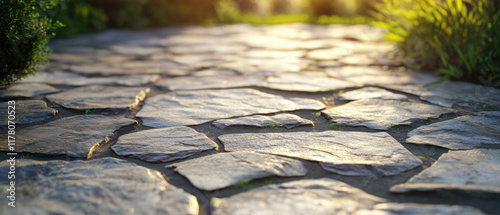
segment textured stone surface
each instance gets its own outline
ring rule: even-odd
[[[270,77],[266,79],[262,86],[274,89],[289,91],[316,92],[323,92],[353,87],[357,84],[333,78],[326,77],[323,73],[285,73],[274,77]]]
[[[59,112],[55,109],[47,107],[46,103],[41,100],[19,100],[15,102],[15,110],[9,108],[9,111],[15,111],[15,120],[10,120],[18,124],[28,124],[43,121],[50,118],[55,116]],[[0,109],[5,111],[0,111],[0,116],[2,120],[2,124],[0,125],[6,126],[8,123],[8,106],[12,106],[7,103],[7,102],[0,103]]]
[[[315,60],[336,60],[341,58],[351,53],[346,49],[342,48],[332,48],[330,49],[320,49],[312,51],[307,54],[307,58],[309,58]]]
[[[418,96],[423,100],[446,107],[455,107],[455,106],[475,111],[479,109],[484,109],[485,105],[487,109],[500,110],[500,89],[468,83],[447,81],[447,82],[426,87],[416,85],[386,86],[388,88],[416,95]]]
[[[500,193],[500,180],[495,180],[500,178],[500,150],[496,149],[474,149],[463,151],[451,151],[441,156],[436,163],[419,174],[413,177],[407,182],[403,184],[393,186],[390,190],[397,193],[413,191],[453,190],[475,191],[484,192]]]
[[[229,90],[181,91],[158,95],[148,99],[142,109],[136,116],[142,119],[144,125],[154,127],[167,127],[183,125],[195,125],[200,124],[214,120],[255,114],[263,114],[305,109],[312,110],[319,110],[325,107],[322,103],[311,99],[293,98],[286,99],[280,96],[265,93],[251,89],[231,89]]]
[[[407,101],[408,99],[407,97],[401,94],[392,93],[392,92],[380,88],[372,87],[366,87],[364,88],[347,92],[340,95],[340,99],[349,101],[365,99],[373,99],[394,100],[398,100]]]
[[[264,50],[253,50],[245,52],[244,57],[253,58],[299,58],[306,54],[305,53],[304,51],[282,51]]]
[[[77,115],[60,119],[41,125],[36,126],[16,132],[16,139],[15,152],[24,152],[45,154],[52,155],[67,155],[73,157],[87,157],[92,151],[93,147],[102,142],[107,142],[109,138],[114,136],[114,132],[125,126],[137,123],[135,120],[125,118],[111,117],[99,115]],[[0,150],[7,151],[7,144],[0,146]]]
[[[372,175],[376,174],[393,175],[412,169],[423,164],[420,160],[414,156],[393,138],[388,134],[384,132],[373,133],[355,132],[333,131],[326,131],[324,132],[300,132],[278,133],[262,133],[228,134],[219,136],[219,140],[224,144],[226,151],[245,151],[267,153],[300,158],[313,161],[318,161],[325,170],[345,175]]]
[[[43,72],[38,72],[34,75],[22,80],[22,82],[49,83],[47,84],[60,85],[80,86],[89,85],[113,85],[136,86],[141,86],[146,85],[159,79],[159,75],[136,75],[124,76],[102,77],[87,77],[79,75],[73,73],[61,72],[45,72],[41,71]]]
[[[198,205],[195,197],[167,183],[159,172],[145,168],[129,162],[112,158],[105,158],[96,160],[84,161],[37,161],[26,159],[17,162],[16,177],[16,208],[11,208],[4,200],[0,207],[0,211],[5,214],[62,214],[67,215],[74,214],[78,215],[82,214],[165,214],[194,215],[198,214]],[[0,187],[4,190],[9,188],[7,177],[2,177]],[[10,165],[6,162],[1,162],[0,171],[8,172]]]
[[[299,215],[313,214],[318,215],[345,214],[351,214],[358,210],[365,209],[369,209],[374,205],[385,200],[375,196],[366,193],[345,183],[330,179],[316,179],[312,180],[302,180],[279,184],[269,185],[231,196],[227,198],[212,198],[212,214],[216,215],[233,214],[243,215],[262,214],[276,214]]]
[[[88,86],[86,87],[82,87],[56,94],[47,96],[47,99],[64,107],[78,110],[97,109],[124,109],[136,106],[144,99],[150,88],[132,87],[121,87],[99,86]]]
[[[339,125],[358,126],[364,126],[373,129],[382,130],[386,130],[396,125],[409,125],[414,122],[434,117],[438,117],[443,114],[452,112],[453,110],[437,106],[420,103],[405,102],[394,100],[367,99],[355,101],[339,106],[323,111],[321,112],[331,120],[335,122]]]
[[[230,152],[228,153],[221,153],[174,164],[175,170],[187,178],[193,185],[199,189],[210,191],[224,188],[245,181],[272,176],[304,176],[307,171],[300,161],[288,158],[271,155],[247,152]]]
[[[500,145],[500,112],[481,112],[480,115],[474,116],[464,116],[453,119],[440,122],[425,126],[422,126],[408,133],[407,143],[420,144],[425,144],[438,146],[450,149],[470,149],[483,146],[494,145]]]
[[[425,204],[403,203],[383,203],[375,205],[372,210],[361,210],[357,211],[352,215],[418,215],[429,214],[452,215],[484,215],[484,213],[477,209],[470,206],[452,205],[443,205]]]
[[[177,90],[190,90],[209,89],[226,88],[247,87],[256,86],[263,81],[263,78],[257,77],[247,77],[239,76],[233,75],[235,76],[192,76],[173,78],[162,79],[156,83],[157,86],[168,89],[172,91]]]
[[[9,87],[5,89],[0,90],[0,96],[3,97],[9,98],[16,97],[33,97],[46,94],[52,93],[59,92],[59,90],[51,86],[46,84],[36,83],[20,83],[18,84],[14,84]]]
[[[114,152],[120,156],[131,157],[150,162],[166,162],[187,157],[204,151],[217,148],[217,144],[204,135],[191,128],[182,126],[176,127],[146,130],[120,136],[116,144],[111,147]]]
[[[298,126],[311,125],[315,124],[312,121],[305,119],[293,114],[279,114],[271,116],[265,116],[259,115],[229,119],[216,120],[211,124],[218,128],[223,129],[230,126],[241,125],[247,126],[262,127],[278,127],[293,128]]]
[[[332,67],[326,69],[327,74],[333,77],[344,80],[354,83],[362,85],[373,85],[385,87],[388,85],[403,85],[413,84],[422,85],[430,83],[439,80],[439,78],[435,76],[428,74],[410,71],[388,70],[384,69],[381,67],[355,66],[344,66],[340,67]]]

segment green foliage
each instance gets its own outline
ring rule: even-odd
[[[40,65],[45,64],[50,53],[50,49],[45,46],[49,39],[52,35],[48,33],[50,29],[62,26],[59,22],[52,23],[52,19],[44,15],[45,11],[52,9],[59,2],[56,0],[47,0],[43,1],[35,0],[1,0],[0,3],[0,38],[0,47],[1,83],[2,86],[7,86],[14,81],[26,77],[30,74],[34,74],[39,69]]]
[[[107,17],[102,10],[99,9],[90,5],[84,0],[62,0],[58,7],[59,8],[54,9],[55,16],[52,19],[57,20],[64,24],[64,27],[56,29],[54,32],[56,33],[57,37],[68,37],[72,35],[84,33],[97,32],[104,30],[106,27],[106,23]]]
[[[235,1],[231,0],[220,0],[216,2],[216,11],[218,19],[223,23],[235,23],[239,21],[241,16],[241,12],[239,6]]]
[[[407,65],[413,64],[425,69],[437,69],[437,74],[444,75],[440,82],[453,78],[498,86],[500,82],[500,2],[495,0],[412,0],[384,0],[384,4],[376,6],[380,12],[377,17],[380,21],[375,24],[389,30],[386,38],[397,43],[399,48],[405,56]]]
[[[111,27],[124,28],[134,28],[136,29],[144,27],[147,25],[147,18],[144,17],[143,12],[143,7],[149,0],[93,0],[87,0],[91,6],[97,8],[105,13],[108,18],[107,22],[107,26]]]
[[[329,126],[330,129],[334,130],[343,131],[343,128],[341,127],[336,123],[332,121],[330,121]]]

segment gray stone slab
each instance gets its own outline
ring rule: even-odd
[[[252,116],[236,118],[232,119],[223,119],[214,121],[212,124],[214,126],[221,129],[224,129],[231,126],[241,125],[245,126],[264,127],[284,127],[290,129],[299,126],[310,125],[314,125],[314,122],[310,121],[311,120],[304,119],[296,115],[283,113],[284,114],[278,114],[271,116],[256,115]]]
[[[422,85],[430,83],[439,80],[439,77],[424,73],[406,70],[407,71],[397,70],[388,70],[381,67],[359,66],[344,66],[340,67],[330,67],[325,70],[329,76],[359,84],[364,85],[372,85],[384,87],[388,85],[403,85],[413,84]]]
[[[100,86],[86,86],[47,96],[46,98],[50,101],[58,104],[66,108],[79,110],[98,109],[126,109],[138,105],[145,97],[149,90],[149,88],[139,87],[122,87]]]
[[[166,57],[165,60],[161,60],[155,59],[154,60],[130,61],[120,64],[121,71],[113,73],[108,73],[111,74],[159,74],[173,76],[177,76],[188,75],[194,67],[183,65],[166,60]],[[163,55],[156,55],[157,58]]]
[[[288,91],[315,92],[322,92],[331,91],[335,90],[348,88],[357,86],[356,84],[346,81],[325,76],[323,73],[284,73],[279,75],[267,78],[266,81],[261,84],[261,86],[273,89]]]
[[[0,90],[0,97],[9,98],[19,97],[23,97],[27,98],[52,93],[58,92],[61,91],[49,85],[40,83],[19,83],[17,84],[13,84],[7,88],[5,89]]]
[[[256,86],[263,82],[264,78],[260,77],[256,77],[240,76],[235,75],[231,76],[191,76],[172,78],[168,78],[159,80],[156,84],[156,86],[173,91],[180,90],[189,90],[212,89],[236,88],[238,87],[249,87]]]
[[[359,89],[355,90],[344,93],[343,93],[338,97],[342,100],[351,101],[365,99],[373,99],[394,100],[398,100],[407,101],[408,99],[407,97],[401,94],[392,93],[392,92],[380,88],[372,87],[366,87]]]
[[[216,215],[235,214],[241,215],[260,214],[276,214],[299,215],[306,215],[310,214],[319,215],[344,214],[351,214],[358,210],[369,209],[376,204],[386,200],[366,193],[361,190],[341,182],[331,179],[315,179],[313,180],[302,180],[278,184],[269,185],[238,194],[225,198],[212,198],[212,214]]]
[[[158,95],[148,99],[142,109],[138,112],[136,116],[141,118],[144,125],[154,127],[167,127],[183,125],[195,125],[200,124],[214,120],[248,115],[274,113],[285,111],[302,110],[318,110],[322,109],[326,106],[320,102],[311,99],[293,98],[286,98],[276,95],[267,94],[253,89],[228,89],[226,90],[181,91]]]
[[[500,110],[500,89],[464,82],[456,82],[448,81],[441,84],[432,85],[427,87],[424,87],[416,85],[386,86],[388,88],[419,96],[423,100],[446,107],[458,107],[470,110],[477,111],[480,109],[485,109]]]
[[[138,75],[122,76],[100,77],[87,77],[79,75],[74,73],[62,72],[45,72],[41,71],[27,78],[22,80],[22,82],[39,83],[46,83],[54,85],[84,86],[85,85],[112,85],[135,86],[143,86],[158,80],[160,76],[156,75]]]
[[[417,121],[421,121],[430,118],[440,117],[440,115],[453,112],[454,110],[434,105],[393,100],[368,99],[350,102],[346,104],[322,111],[325,116],[339,125],[358,126],[364,126],[371,129],[386,130],[397,125],[409,125]]]
[[[323,132],[298,132],[276,133],[260,133],[228,134],[219,136],[219,140],[224,144],[226,151],[245,151],[267,153],[299,158],[314,161],[318,161],[325,170],[344,175],[394,175],[414,168],[419,166],[423,163],[407,150],[398,142],[388,134],[384,132],[373,133],[359,132],[331,131]]]
[[[476,116],[466,116],[458,117],[454,119],[448,120],[417,128],[408,133],[407,143],[433,145],[451,149],[469,149],[487,146],[490,145],[500,145],[500,112],[481,112],[481,114]]]
[[[120,136],[116,144],[114,144],[111,148],[115,153],[121,156],[135,158],[149,162],[165,162],[185,158],[204,151],[218,148],[217,144],[204,135],[189,127],[180,126],[178,127],[174,127],[141,131]]]
[[[310,59],[317,60],[337,60],[342,58],[347,55],[351,54],[352,53],[348,50],[343,48],[334,47],[336,48],[324,49],[319,49],[308,52],[307,56],[306,57]]]
[[[236,54],[244,51],[248,48],[247,47],[242,45],[230,44],[218,43],[208,44],[204,43],[206,44],[197,44],[183,45],[179,45],[168,47],[168,52],[176,54],[203,54],[207,53],[226,54]]]
[[[244,57],[253,58],[269,58],[273,59],[282,58],[299,58],[305,55],[305,51],[284,51],[268,50],[264,50],[258,49],[256,50],[252,50],[248,51],[243,54]]]
[[[256,58],[242,58],[236,60],[218,64],[216,66],[219,68],[229,69],[237,71],[243,74],[260,75],[268,76],[273,75],[278,73],[289,72],[298,72],[306,68],[313,62],[307,59],[289,58],[270,59]]]
[[[463,151],[451,151],[441,156],[436,163],[419,174],[413,177],[405,183],[391,187],[390,192],[401,193],[412,191],[456,190],[477,192],[500,193],[500,180],[495,180],[500,178],[500,150],[496,149],[475,149]]]
[[[452,215],[486,215],[481,211],[471,206],[451,205],[422,204],[408,203],[383,203],[375,205],[371,210],[361,210],[357,211],[352,215],[418,215],[429,214]]]
[[[9,103],[5,102],[0,103],[0,109],[5,111],[0,111],[0,116],[2,120],[2,126],[8,126],[8,111],[15,111],[15,120],[10,120],[17,124],[28,124],[43,121],[53,117],[59,112],[55,109],[47,107],[46,103],[41,100],[16,100],[15,103],[15,109],[8,109]]]
[[[92,153],[93,147],[101,143],[106,143],[110,138],[115,136],[114,132],[125,126],[132,125],[138,122],[131,119],[98,115],[77,115],[56,120],[45,124],[32,127],[16,132],[16,143],[14,152],[22,152],[37,153],[51,155],[67,155],[71,157],[86,157]],[[0,146],[0,150],[5,151],[11,151],[6,144]]]
[[[94,214],[168,214],[191,215],[198,214],[199,208],[196,198],[180,189],[173,186],[166,182],[160,172],[142,167],[129,162],[113,158],[106,158],[88,161],[37,161],[26,159],[17,162],[15,185],[16,208],[7,205],[7,198],[0,207],[0,211],[4,214],[18,215],[31,214],[47,215],[52,214],[73,215]],[[1,186],[3,190],[9,189],[10,180],[6,176],[0,179]],[[1,172],[9,172],[10,164],[3,161],[0,167]]]
[[[302,162],[297,160],[271,155],[247,152],[230,152],[216,154],[174,164],[175,170],[185,177],[196,187],[202,190],[211,191],[224,188],[245,181],[272,176],[280,176],[284,177],[299,176],[304,176],[307,171]]]
[[[127,45],[116,45],[111,47],[111,49],[114,53],[127,56],[143,56],[161,53],[164,51],[164,48],[154,47],[146,47]]]

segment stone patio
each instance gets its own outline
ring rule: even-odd
[[[439,79],[430,72],[407,69],[391,58],[394,46],[383,41],[382,31],[368,26],[287,24],[271,26],[237,25],[177,27],[139,31],[109,30],[104,33],[52,40],[49,44],[54,51],[50,64],[34,75],[0,91],[2,128],[7,128],[7,101],[16,100],[16,144],[14,151],[1,144],[0,189],[10,189],[8,152],[16,152],[16,209],[8,206],[9,198],[1,198],[0,214],[225,214],[451,214],[498,214],[500,198],[500,90],[475,84],[450,81],[425,88],[421,86]],[[0,135],[4,140],[8,137],[5,131]]]

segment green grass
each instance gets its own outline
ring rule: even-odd
[[[336,123],[332,121],[329,123],[329,127],[332,131],[333,130],[343,131],[343,128],[341,127]]]
[[[271,123],[271,124],[265,127],[269,128],[276,129],[283,126],[283,125],[275,123]]]
[[[440,83],[451,78],[474,82],[489,86],[500,87],[500,0],[448,0],[444,1],[426,0],[384,0],[384,4],[376,5],[380,12],[376,17],[378,21],[374,25],[388,29],[387,39],[396,43],[404,58],[403,63],[409,67],[436,71],[436,74],[441,75],[442,79],[431,84]]]
[[[86,109],[85,114],[95,114],[96,112],[97,111],[87,110]]]

